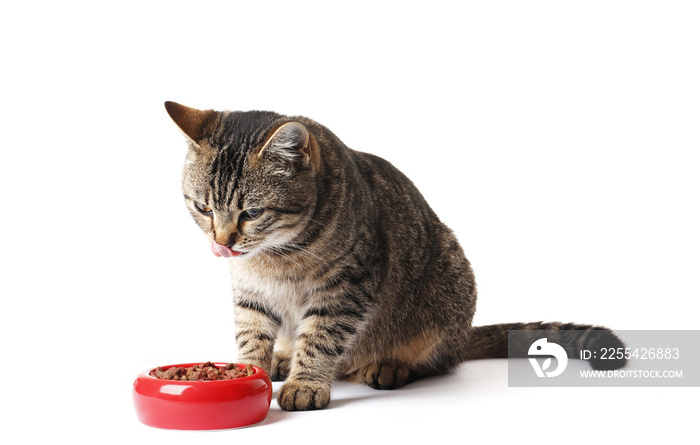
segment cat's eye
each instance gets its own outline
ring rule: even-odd
[[[256,219],[262,214],[263,210],[264,209],[249,209],[247,210],[242,212],[241,215],[241,219],[248,221]]]
[[[198,202],[194,201],[194,205],[197,210],[201,213],[205,215],[210,216],[212,213],[212,209],[209,207],[205,205]]]

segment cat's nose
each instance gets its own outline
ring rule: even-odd
[[[237,242],[238,238],[238,234],[235,232],[230,232],[227,230],[224,229],[220,230],[216,230],[214,234],[214,240],[217,244],[231,248]]]

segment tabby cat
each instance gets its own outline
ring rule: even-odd
[[[511,329],[590,330],[590,342],[622,344],[608,329],[586,325],[554,323],[517,323],[472,327],[477,294],[473,270],[451,230],[442,223],[410,180],[384,159],[348,148],[324,126],[304,117],[288,117],[271,112],[223,112],[199,110],[166,101],[166,111],[188,138],[189,146],[183,173],[183,191],[187,206],[197,224],[208,235],[215,255],[229,259],[235,309],[235,331],[240,363],[250,363],[266,370],[274,381],[287,380],[278,393],[278,403],[283,410],[322,409],[329,404],[333,379],[365,383],[375,389],[395,389],[419,378],[448,372],[464,360],[508,356],[507,332]],[[624,362],[591,362],[595,368],[620,367]]]

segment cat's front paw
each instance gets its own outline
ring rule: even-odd
[[[276,382],[286,380],[289,373],[290,368],[291,358],[284,354],[278,351],[276,351],[273,356],[270,376],[271,380]]]
[[[318,382],[297,381],[291,381],[283,385],[279,391],[277,400],[279,405],[283,410],[290,411],[298,411],[324,409],[330,401],[330,384],[326,384]]]

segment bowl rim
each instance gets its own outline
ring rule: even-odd
[[[175,364],[152,367],[141,372],[138,378],[146,378],[170,384],[182,385],[203,383],[210,384],[234,384],[231,382],[245,381],[258,378],[264,370],[254,365],[252,365],[255,371],[253,375],[231,379],[211,380],[175,380],[163,379],[150,375],[151,372],[160,367],[163,371],[173,367],[189,367],[206,363],[206,362],[198,362]],[[243,364],[235,362],[228,362],[210,361],[213,365],[220,366],[232,363],[240,367],[244,367],[248,364]]]

